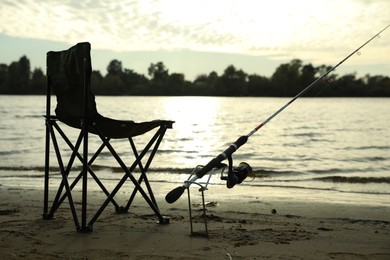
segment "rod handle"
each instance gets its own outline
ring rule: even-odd
[[[171,204],[178,200],[184,192],[186,188],[187,187],[181,186],[174,189],[167,194],[165,198],[166,202],[167,202]]]

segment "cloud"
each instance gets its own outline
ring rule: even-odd
[[[322,1],[299,0],[295,1],[284,0],[262,1],[240,0],[233,1],[219,0],[193,0],[189,1],[175,0],[135,0],[119,1],[89,0],[85,1],[63,0],[5,0],[0,7],[0,31],[8,36],[52,40],[71,44],[82,41],[90,41],[94,48],[118,51],[182,50],[221,52],[268,56],[272,58],[289,57],[316,60],[327,63],[358,47],[363,42],[389,23],[390,2],[386,0],[371,1],[365,0],[355,1],[351,0],[343,1],[332,0]],[[390,49],[389,41],[378,41],[373,48],[377,51],[370,53],[371,57],[364,57],[368,61],[374,59],[387,62],[388,58],[378,53]],[[385,34],[390,35],[390,31]]]

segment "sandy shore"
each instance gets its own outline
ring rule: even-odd
[[[42,191],[4,187],[0,186],[1,199],[0,204],[0,259],[186,259],[390,259],[390,206],[377,207],[362,205],[295,201],[291,199],[278,199],[244,196],[239,198],[223,196],[224,189],[217,188],[205,194],[208,202],[208,223],[209,237],[190,236],[187,196],[185,194],[176,204],[167,204],[164,200],[165,192],[173,187],[158,183],[156,196],[162,213],[171,217],[171,224],[161,225],[156,223],[157,219],[139,196],[128,214],[115,214],[112,206],[108,207],[94,225],[92,233],[85,234],[76,232],[68,207],[65,203],[56,214],[53,220],[42,220]],[[198,202],[199,197],[195,188],[193,203],[194,231],[204,232],[204,227]],[[90,200],[90,208],[97,208],[99,199],[104,198],[102,194],[95,192]]]

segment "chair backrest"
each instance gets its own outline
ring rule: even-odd
[[[75,45],[67,50],[61,51],[51,51],[47,53],[47,67],[48,89],[48,94],[49,96],[52,89],[57,98],[57,106],[55,110],[57,116],[64,118],[73,118],[92,117],[99,116],[96,107],[95,98],[90,89],[90,78],[92,70],[90,54],[91,47],[89,42],[83,42]]]

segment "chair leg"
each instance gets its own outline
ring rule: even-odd
[[[142,159],[145,155],[152,145],[154,141],[153,142],[149,142],[143,151],[129,169],[127,167],[111,145],[104,137],[100,136],[101,140],[105,143],[107,147],[113,156],[119,164],[125,173],[125,174],[106,200],[93,217],[89,223],[91,226],[97,219],[103,211],[110,201],[116,194],[123,185],[125,181],[129,178],[133,183],[135,187],[141,194],[150,207],[154,212],[159,219],[159,223],[164,224],[169,223],[169,219],[162,216],[159,210],[146,193],[135,178],[132,173]],[[153,139],[155,140],[157,137],[156,135]]]
[[[62,193],[64,186],[65,185],[64,180],[62,180],[57,191],[57,193],[54,200],[49,213],[48,212],[48,196],[49,184],[49,180],[50,164],[49,166],[50,137],[50,135],[53,141],[53,145],[56,151],[58,161],[62,157],[59,153],[58,145],[56,139],[53,129],[53,126],[58,127],[55,122],[54,120],[50,120],[50,122],[48,122],[47,129],[48,133],[48,140],[46,140],[47,147],[46,147],[45,180],[45,208],[44,219],[52,219],[54,216],[55,211],[56,211],[62,202],[63,201],[59,202],[59,197]],[[65,171],[63,176],[67,176],[68,174],[74,158],[71,157],[70,161],[69,161],[67,169]],[[67,195],[67,193],[64,194]]]
[[[89,169],[88,160],[88,131],[86,125],[86,119],[84,119],[82,124],[83,140],[83,159],[82,164],[83,162],[82,177],[82,201],[81,222],[81,226],[79,230],[78,231],[84,233],[93,231],[92,230],[92,226],[87,225],[87,203],[88,195],[87,197],[88,187],[88,167]]]
[[[158,206],[151,187],[149,181],[148,181],[146,173],[156,153],[166,131],[166,127],[160,127],[160,128],[153,138],[149,141],[152,142],[156,142],[154,147],[149,157],[145,166],[144,168],[140,160],[138,165],[141,171],[141,175],[138,181],[139,185],[144,180],[151,199],[157,208],[158,210]],[[137,158],[139,157],[136,147],[132,138],[129,138],[129,141],[136,159]],[[137,192],[137,189],[134,189],[132,194],[129,199],[128,203],[126,207],[127,211],[129,209],[134,198]]]
[[[128,168],[116,152],[110,143],[110,138],[100,137],[103,142],[92,157],[88,159],[88,138],[82,130],[74,146],[54,120],[47,120],[46,134],[45,155],[44,199],[43,218],[48,219],[53,218],[56,211],[65,199],[68,199],[69,204],[75,225],[78,232],[91,232],[94,223],[110,202],[115,206],[117,212],[122,211],[127,212],[137,192],[139,192],[159,219],[159,223],[164,224],[169,223],[169,218],[162,216],[159,209],[146,174],[166,131],[165,126],[160,128],[139,155],[132,138],[130,138],[130,144],[136,158],[135,162]],[[105,187],[93,171],[91,166],[100,153],[106,146],[110,152],[117,161],[125,173],[122,178],[111,193]],[[87,219],[87,182],[88,174],[90,174],[107,197],[103,204],[88,222]],[[59,168],[62,178],[57,190],[52,206],[49,209],[50,161],[50,152],[51,146],[53,146]],[[119,190],[127,180],[131,180],[135,187],[125,207],[119,207],[114,198]],[[60,134],[63,139],[68,145],[72,153],[65,168],[56,135],[55,130]],[[81,216],[80,223],[71,191],[81,181],[82,187]],[[83,163],[83,169],[71,183],[67,180],[73,166],[76,157]],[[141,174],[138,180],[134,177],[133,172],[138,165]],[[150,151],[149,157],[144,165],[142,161],[145,156]],[[82,155],[78,152],[81,146],[82,141],[84,142]],[[146,184],[146,189],[141,186],[142,182]]]
[[[76,156],[84,164],[84,156],[80,155],[78,151],[83,140],[84,136],[81,130],[79,136],[74,147],[65,134],[57,124],[53,122],[54,127],[48,127],[49,132],[52,136],[53,142],[53,146],[57,147],[56,149],[59,162],[59,165],[63,165],[61,157],[56,139],[54,132],[54,128],[56,129],[63,139],[68,145],[72,152],[72,154],[67,165],[66,169],[62,172],[63,179],[59,186],[51,207],[50,212],[48,212],[48,196],[47,194],[47,198],[44,198],[44,211],[43,217],[46,219],[52,219],[56,211],[67,197],[71,193],[66,190],[72,191],[79,181],[83,179],[84,175],[84,171],[80,172],[70,185],[65,182],[65,176],[66,180],[69,174],[75,158]],[[102,190],[108,197],[110,194],[103,184],[96,175],[90,167],[101,152],[104,148],[106,144],[102,144],[95,153],[90,159],[87,164],[87,171],[93,178]],[[72,209],[72,214],[74,219],[77,231],[82,232],[92,232],[92,227],[87,225],[86,221],[87,217],[86,215],[80,217],[86,222],[79,225],[77,215]],[[47,172],[47,177],[45,176],[47,184],[45,191],[48,194],[49,182],[49,162],[47,157],[47,165],[45,169]],[[116,202],[113,197],[111,201],[117,210],[120,208]],[[84,201],[82,201],[82,206],[86,207],[87,203],[84,197]],[[52,135],[50,131],[53,131]],[[49,136],[49,142],[50,140],[50,134]],[[65,193],[63,191],[65,187]],[[74,200],[71,198],[72,202]],[[46,204],[47,209],[45,209]],[[49,150],[46,151],[49,153]],[[67,184],[68,188],[66,188]]]
[[[45,120],[46,126],[45,147],[45,163],[44,184],[44,199],[43,214],[43,218],[46,219],[50,219],[53,217],[48,215],[49,191],[49,176],[50,156],[50,129],[48,125],[50,123],[49,119],[46,118],[46,122]]]
[[[76,229],[79,229],[80,225],[78,219],[76,211],[75,206],[68,181],[66,171],[63,164],[61,155],[55,134],[52,127],[50,131],[52,136],[53,145],[56,155],[58,163],[62,177],[62,183],[63,183],[65,187],[65,191],[67,194],[68,199],[70,207],[76,227]]]
[[[102,190],[106,195],[108,197],[110,193],[107,190],[103,184],[96,175],[90,167],[101,152],[105,147],[105,146],[104,142],[97,150],[93,156],[91,158],[88,163],[88,171],[93,178]],[[56,129],[60,134],[65,142],[66,142],[72,151],[78,150],[78,147],[77,150],[70,141],[65,134],[57,124],[55,124]],[[83,172],[81,171],[79,175],[75,179],[71,185],[71,190],[76,185],[81,178]],[[119,206],[113,198],[112,201],[111,201],[116,209],[120,208],[119,207]],[[76,155],[83,164],[83,158],[77,151]],[[66,198],[66,194],[64,194],[59,203],[60,205],[65,198]],[[80,132],[80,143],[82,139],[82,132]]]
[[[51,209],[50,215],[54,215],[54,213],[59,207],[67,196],[67,195],[66,191],[60,199],[65,183],[62,181],[57,191],[56,195],[54,199],[52,208]],[[82,139],[82,135],[80,134],[76,142],[76,143],[75,147],[72,147],[72,154],[66,168],[65,172],[65,176],[68,177],[76,155],[81,143]],[[73,190],[74,185],[73,182],[70,186],[70,190]]]

